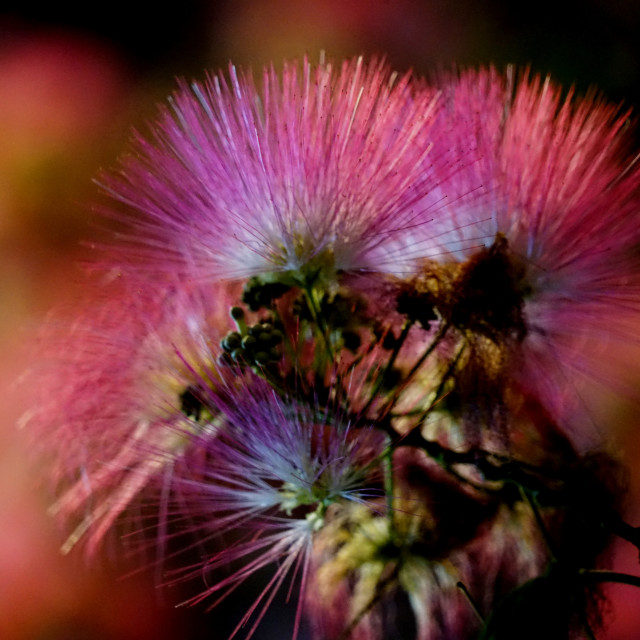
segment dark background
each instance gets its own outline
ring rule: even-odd
[[[550,73],[562,83],[576,83],[581,90],[595,83],[615,101],[626,99],[635,104],[640,96],[640,3],[634,0],[541,0],[534,3],[493,0],[380,0],[330,1],[303,3],[292,0],[253,0],[219,1],[188,0],[164,4],[117,0],[107,3],[28,3],[15,1],[2,3],[0,11],[0,35],[4,43],[34,28],[58,28],[100,40],[117,48],[135,73],[167,75],[197,72],[206,67],[225,66],[231,56],[235,62],[261,64],[280,54],[291,56],[324,48],[334,56],[358,53],[385,53],[395,66],[427,70],[436,65],[494,63],[500,67],[508,63],[531,65],[535,71]]]

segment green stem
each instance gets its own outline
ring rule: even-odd
[[[444,389],[446,384],[453,374],[467,345],[466,341],[462,340],[459,348],[453,359],[450,363],[442,377],[433,397],[432,401],[426,409],[424,408],[417,409],[411,412],[407,412],[403,415],[398,415],[398,417],[409,417],[417,415],[419,417],[414,428],[420,428],[431,411],[433,411],[437,404],[445,398]]]
[[[295,363],[298,359],[299,353],[298,349],[299,347],[298,342],[293,340],[289,330],[287,330],[287,326],[284,321],[283,315],[278,307],[280,301],[276,301],[271,310],[273,317],[273,321],[274,325],[278,325],[282,328],[283,338],[282,346],[284,357]]]
[[[616,512],[612,510],[606,519],[606,523],[614,534],[635,546],[640,551],[640,527],[635,527],[629,524]]]
[[[411,380],[427,359],[435,350],[445,336],[451,326],[445,322],[440,327],[437,333],[425,351],[416,362],[402,383],[398,385],[397,389],[388,402],[386,407],[381,412],[382,417],[391,411],[398,400],[402,391],[404,390]]]
[[[449,323],[443,323],[440,327],[429,346],[414,365],[407,376],[405,384],[409,382],[422,365],[444,338],[450,327]]]
[[[382,372],[377,377],[369,398],[361,412],[363,416],[367,413],[377,396],[394,364],[413,324],[413,322],[405,321],[402,328],[400,336],[395,342],[392,352]]]
[[[467,600],[469,604],[481,623],[484,624],[487,622],[481,613],[475,600],[471,595],[467,587],[462,581],[458,581],[456,586],[463,594]]]
[[[425,412],[425,417],[433,408],[436,404],[442,400],[444,388],[446,384],[453,374],[467,345],[467,341],[463,339],[454,357],[447,368],[442,378],[434,396],[434,400]]]
[[[557,554],[555,550],[555,546],[544,521],[540,513],[538,504],[531,492],[522,486],[519,486],[520,492],[525,501],[528,503],[534,515],[536,522],[551,556],[551,561],[554,562],[557,560]]]
[[[391,437],[387,434],[386,436],[387,446],[383,455],[384,488],[387,507],[387,511],[389,515],[391,530],[395,531],[395,521],[393,508],[394,496],[393,462],[393,450]]]
[[[329,362],[333,362],[334,358],[333,350],[331,344],[327,326],[321,312],[320,303],[317,296],[317,290],[311,285],[306,284],[303,288],[308,304],[312,319],[317,328],[317,332],[322,336]]]

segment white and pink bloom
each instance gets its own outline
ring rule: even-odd
[[[307,602],[316,638],[352,638],[356,640],[381,640],[398,637],[422,640],[477,639],[483,618],[513,589],[543,571],[550,559],[530,508],[520,502],[512,508],[493,500],[490,495],[479,496],[472,487],[452,482],[451,477],[423,454],[407,449],[399,449],[394,457],[395,462],[393,511],[387,512],[356,504],[343,504],[319,533],[312,554],[311,588]]]
[[[228,287],[195,288],[185,283],[125,283],[117,279],[101,288],[99,298],[68,327],[59,320],[52,324],[52,334],[42,340],[41,362],[31,375],[37,376],[39,404],[24,418],[35,439],[34,445],[53,463],[52,481],[60,494],[51,511],[73,528],[62,549],[67,552],[82,539],[88,554],[94,553],[98,544],[120,515],[148,484],[170,483],[173,465],[191,445],[186,433],[215,430],[213,418],[201,419],[196,389],[203,384],[215,385],[218,381],[213,366],[218,356],[220,339],[228,329]]]
[[[439,280],[436,305],[447,321],[462,330],[509,343],[508,375],[536,394],[556,419],[565,424],[589,421],[582,410],[572,417],[578,402],[575,385],[586,377],[616,384],[613,361],[635,333],[634,320],[640,310],[639,228],[640,196],[640,170],[629,148],[629,114],[592,94],[580,99],[572,91],[566,96],[551,82],[531,75],[499,74],[493,68],[441,77],[437,123],[433,127],[434,138],[448,141],[448,147],[432,155],[450,164],[462,156],[467,160],[449,177],[441,208],[422,237],[425,227],[416,228],[417,248],[423,253],[425,241],[434,243],[417,268],[428,278]],[[596,434],[583,434],[588,442]]]
[[[358,59],[340,64],[286,64],[281,76],[273,68],[263,71],[261,88],[255,85],[250,73],[239,73],[231,66],[229,79],[214,74],[203,83],[183,84],[162,112],[150,142],[137,135],[132,154],[124,158],[119,172],[101,179],[105,190],[131,210],[132,240],[136,254],[148,256],[150,270],[186,271],[207,278],[228,278],[289,272],[298,280],[319,276],[333,277],[336,271],[378,270],[384,262],[395,258],[394,236],[409,232],[426,217],[424,199],[429,194],[434,178],[421,169],[431,150],[430,130],[436,98],[434,90],[414,95],[409,76],[392,73],[384,64]]]
[[[185,465],[186,474],[178,483],[180,501],[174,515],[178,528],[194,533],[201,544],[205,541],[213,542],[214,551],[204,557],[202,565],[188,573],[205,576],[210,584],[193,602],[213,598],[216,605],[242,583],[263,568],[271,567],[274,573],[235,630],[251,622],[249,636],[253,633],[278,590],[297,581],[303,594],[307,588],[310,555],[315,535],[324,528],[328,512],[334,505],[346,503],[365,504],[381,495],[381,459],[385,449],[384,436],[369,427],[355,424],[327,406],[310,406],[294,399],[281,398],[267,383],[255,379],[243,387],[220,390],[203,397],[204,402],[218,418],[219,428],[215,438],[198,435],[192,436],[196,450],[203,453]],[[294,636],[300,623],[304,597],[299,597]],[[237,567],[232,573],[210,580],[209,574],[218,575],[230,565]]]

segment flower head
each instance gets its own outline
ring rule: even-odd
[[[236,631],[256,614],[249,636],[253,632],[279,587],[287,580],[299,579],[303,591],[307,585],[309,554],[315,534],[324,528],[328,510],[334,505],[349,502],[363,503],[380,492],[374,488],[380,481],[379,463],[384,441],[381,435],[351,423],[339,414],[319,405],[314,408],[296,401],[279,397],[268,385],[254,379],[245,387],[210,394],[206,402],[220,418],[220,428],[215,439],[203,439],[202,447],[207,453],[196,463],[187,465],[189,473],[180,484],[182,504],[187,504],[187,529],[198,534],[198,541],[215,540],[222,536],[233,541],[212,553],[196,571],[210,574],[233,562],[237,569],[225,577],[218,578],[195,601],[218,595],[217,603],[242,582],[262,568],[274,566],[274,573],[255,602],[247,611]],[[183,521],[184,514],[182,506],[176,515],[177,521]]]
[[[197,397],[199,385],[217,383],[215,378],[204,378],[204,372],[211,371],[227,321],[220,311],[225,308],[226,290],[198,289],[174,283],[165,288],[125,284],[117,280],[103,289],[104,298],[71,326],[43,340],[44,369],[37,369],[40,402],[27,418],[38,447],[53,463],[54,477],[60,496],[51,510],[66,521],[73,523],[73,530],[63,547],[66,552],[84,537],[88,553],[93,553],[98,543],[117,518],[149,483],[167,481],[173,465],[191,445],[185,434],[215,428],[211,417],[206,421]]]
[[[387,513],[359,504],[342,506],[319,534],[313,549],[312,589],[309,600],[309,611],[317,638],[346,637],[362,640],[383,640],[390,637],[410,637],[419,640],[477,639],[482,616],[493,609],[503,596],[545,567],[548,557],[531,511],[521,503],[513,507],[499,506],[485,495],[480,501],[469,487],[456,486],[434,465],[421,456],[399,451],[395,457],[397,469],[393,511]]]
[[[550,81],[525,75],[517,81],[489,70],[467,72],[444,80],[435,135],[451,141],[446,155],[468,158],[447,184],[450,198],[429,226],[433,254],[441,253],[438,262],[427,255],[419,268],[417,288],[434,304],[443,320],[473,340],[489,338],[495,345],[509,345],[506,366],[525,387],[532,389],[565,421],[576,404],[569,401],[576,373],[602,377],[602,345],[631,335],[630,320],[638,310],[640,285],[637,254],[640,170],[627,153],[627,114],[592,95],[579,99],[571,91],[566,99]]]
[[[297,281],[332,275],[339,270],[377,269],[388,257],[394,234],[404,233],[419,220],[418,197],[427,195],[432,178],[420,169],[431,148],[429,133],[434,96],[426,91],[414,98],[409,86],[409,76],[399,77],[380,63],[366,64],[360,58],[337,67],[330,63],[285,64],[281,79],[273,68],[264,70],[260,92],[249,74],[240,74],[231,66],[229,79],[212,75],[205,83],[183,84],[159,118],[151,143],[137,136],[133,155],[124,159],[119,173],[102,178],[105,189],[116,199],[129,206],[136,213],[136,252],[149,254],[151,269],[188,270],[209,277],[231,277],[288,273]]]

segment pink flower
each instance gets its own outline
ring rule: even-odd
[[[38,379],[38,397],[33,410],[26,418],[37,448],[52,465],[52,476],[58,499],[50,510],[73,528],[62,549],[67,553],[80,539],[85,542],[88,555],[94,553],[98,544],[120,515],[147,485],[170,483],[173,465],[191,446],[185,434],[215,429],[208,416],[202,416],[195,389],[203,383],[216,384],[215,378],[205,378],[217,356],[219,339],[227,330],[226,310],[229,306],[225,290],[212,288],[197,289],[182,283],[131,286],[117,281],[103,286],[101,303],[87,304],[86,312],[69,327],[61,322],[42,342],[40,355],[43,364],[31,373]]]
[[[394,237],[408,232],[425,214],[423,201],[435,179],[420,168],[431,147],[430,130],[434,97],[429,91],[413,98],[408,75],[400,77],[376,61],[367,65],[360,58],[336,67],[332,63],[285,65],[281,78],[272,68],[264,70],[260,91],[250,76],[230,68],[229,79],[213,75],[204,83],[182,84],[156,123],[151,143],[136,135],[133,154],[124,158],[118,173],[102,178],[104,188],[132,212],[132,240],[136,254],[147,255],[149,270],[185,270],[209,277],[243,277],[288,272],[295,283],[333,274],[339,270],[380,270],[386,262],[397,259]]]
[[[231,638],[246,624],[252,623],[247,638],[252,635],[277,592],[283,585],[298,580],[303,594],[307,585],[310,553],[316,533],[323,529],[329,511],[333,505],[348,503],[366,503],[369,498],[379,496],[380,459],[385,447],[383,435],[352,423],[330,407],[318,405],[313,407],[294,400],[280,397],[265,383],[255,378],[244,386],[204,396],[205,402],[219,418],[220,427],[216,438],[193,436],[205,454],[184,466],[189,475],[179,483],[180,499],[174,515],[177,526],[196,534],[199,546],[224,536],[223,546],[206,556],[202,565],[186,575],[204,575],[209,585],[193,602],[214,598],[212,607],[259,570],[272,566],[273,574],[241,620]],[[298,604],[294,635],[298,632],[304,598],[300,597]],[[235,568],[225,576],[221,571],[230,565]]]
[[[523,386],[534,389],[546,407],[566,421],[576,406],[575,376],[605,379],[614,371],[605,364],[614,359],[616,341],[624,345],[633,335],[632,319],[639,309],[638,214],[640,210],[640,169],[628,154],[628,114],[592,95],[579,99],[570,92],[567,98],[549,81],[525,74],[515,81],[512,74],[502,77],[493,70],[480,70],[444,78],[434,137],[450,141],[447,150],[433,156],[451,165],[457,156],[468,159],[446,184],[448,201],[428,227],[433,249],[424,253],[424,237],[417,233],[418,249],[426,259],[418,270],[441,281],[437,306],[446,321],[461,329],[512,344],[508,366]],[[439,254],[438,263],[430,258]]]

